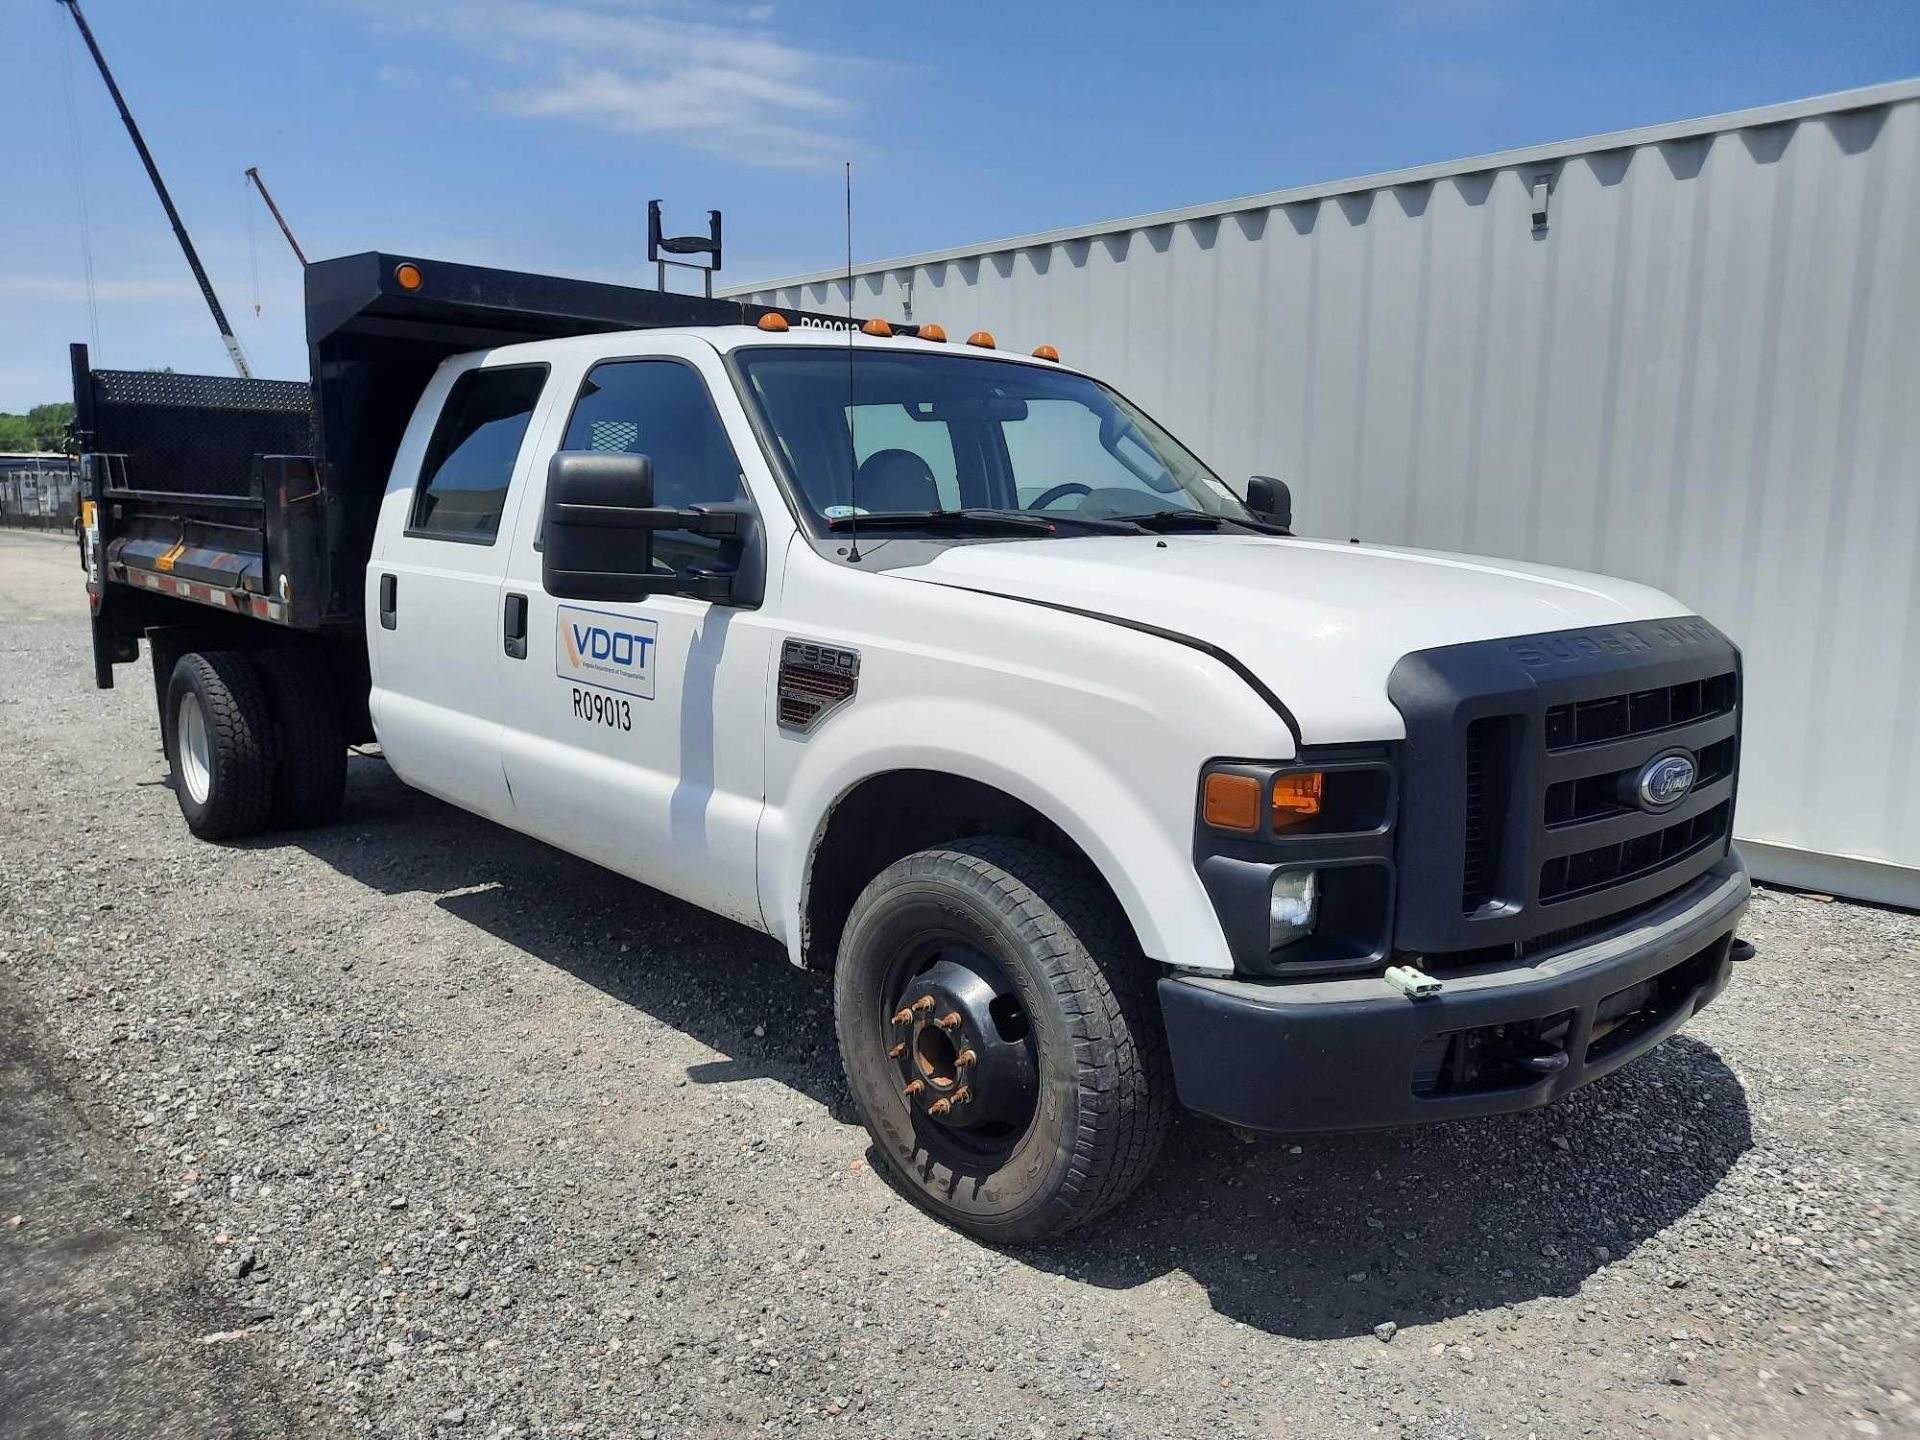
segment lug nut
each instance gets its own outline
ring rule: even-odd
[[[889,1059],[896,1059],[902,1056],[906,1048],[906,1043],[903,1041],[893,1045],[888,1052]]]
[[[905,1085],[903,1094],[910,1098],[922,1092],[925,1088],[924,1082],[917,1078]]]
[[[963,1085],[956,1089],[948,1099],[949,1105],[957,1105],[967,1103],[971,1098],[970,1087]]]
[[[959,1026],[962,1022],[962,1018],[958,1012],[949,1012],[948,1014],[933,1021],[941,1030],[951,1030]]]
[[[914,1015],[910,1008],[903,1008],[892,1016],[891,1023],[897,1025],[910,1023]]]
[[[911,1005],[912,1012],[924,1012],[933,1008],[935,1002],[931,994],[922,996]]]
[[[943,1115],[951,1111],[953,1101],[944,1097],[934,1101],[929,1107],[930,1113],[937,1115]]]
[[[970,1048],[961,1051],[955,1060],[956,1069],[963,1069],[974,1064],[978,1058],[976,1052]]]

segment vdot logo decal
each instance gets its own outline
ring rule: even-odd
[[[654,668],[658,626],[654,621],[564,605],[557,608],[556,668],[559,678],[649,700],[654,697]]]

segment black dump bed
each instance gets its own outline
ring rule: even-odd
[[[183,602],[304,630],[360,628],[365,565],[390,467],[411,413],[438,364],[450,355],[535,339],[632,329],[754,323],[771,307],[370,252],[314,263],[304,272],[311,383],[91,368],[85,345],[72,346],[77,440],[82,452],[82,491],[94,526],[89,581],[96,606],[96,673],[110,685],[110,665],[133,658],[132,642],[147,626],[174,621]],[[846,325],[846,318],[783,309],[789,321]]]

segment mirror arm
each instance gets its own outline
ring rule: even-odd
[[[740,516],[735,512],[699,506],[680,508],[658,506],[641,508],[561,502],[552,507],[553,519],[564,524],[592,525],[607,528],[654,530],[685,530],[705,535],[730,536],[739,533]]]
[[[552,578],[562,581],[565,592],[559,598],[584,598],[626,602],[657,595],[677,595],[724,604],[733,600],[734,577],[729,573],[697,572],[680,575],[635,576],[624,574],[603,575],[597,572],[559,572]],[[549,594],[557,593],[548,585]]]

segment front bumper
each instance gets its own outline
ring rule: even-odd
[[[1249,1129],[1287,1132],[1361,1130],[1540,1107],[1632,1060],[1665,1040],[1724,989],[1731,970],[1730,946],[1751,891],[1746,870],[1736,851],[1679,893],[1611,934],[1536,962],[1447,977],[1441,995],[1412,1001],[1377,976],[1312,982],[1267,982],[1189,975],[1163,977],[1158,986],[1180,1098],[1188,1108]]]

